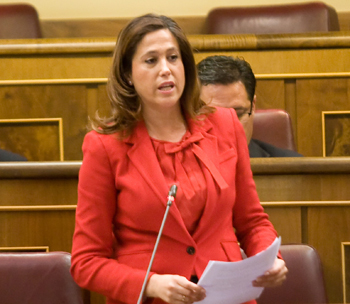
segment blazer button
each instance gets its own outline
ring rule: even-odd
[[[186,250],[188,254],[193,255],[195,254],[195,248],[191,246],[189,246],[189,248],[188,246]]]

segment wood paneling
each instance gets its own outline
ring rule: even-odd
[[[36,118],[24,119],[20,119],[0,119],[0,133],[1,135],[0,148],[17,153],[24,156],[27,160],[36,161],[41,161],[64,160],[63,143],[62,118]]]
[[[48,246],[49,251],[65,251],[70,252],[72,244],[72,233],[74,230],[74,224],[75,210],[69,211],[62,210],[62,211],[54,210],[56,211],[0,211],[0,228],[2,232],[2,241],[1,247],[19,247],[42,246]]]
[[[72,205],[76,204],[77,198],[76,194],[77,188],[76,180],[70,180],[64,179],[60,180],[56,178],[54,183],[49,179],[29,179],[24,181],[20,179],[8,180],[1,180],[0,187],[1,198],[0,202],[0,206],[30,206],[34,205],[38,206],[43,205]],[[42,199],[42,194],[45,193],[45,200]]]
[[[306,156],[322,156],[322,111],[336,110],[340,111],[349,110],[350,52],[350,32],[338,32],[334,33],[323,33],[284,35],[190,35],[189,39],[195,51],[195,58],[197,62],[209,55],[221,54],[244,57],[250,63],[257,78],[257,108],[279,108],[288,111],[291,115],[298,152]],[[2,65],[0,72],[0,118],[22,118],[61,117],[63,122],[65,160],[81,160],[81,146],[88,122],[88,116],[94,116],[98,108],[103,116],[108,114],[108,100],[105,87],[111,63],[111,55],[116,40],[107,38],[81,39],[71,39],[3,40],[0,46],[0,58]]]
[[[286,97],[285,96],[285,85],[284,80],[280,79],[274,80],[275,79],[267,80],[261,79],[257,81],[256,96],[257,94],[257,101],[256,105],[257,109],[262,108],[262,109],[273,108],[281,108],[281,107],[285,108]]]
[[[342,278],[339,274],[339,269],[341,269],[341,243],[350,240],[350,221],[350,208],[332,207],[326,207],[324,208],[309,208],[308,213],[309,228],[308,231],[309,238],[308,243],[316,248],[322,255],[322,261],[325,271],[327,271],[326,281],[327,285],[327,291],[329,295],[335,295],[329,300],[340,302],[342,301]]]
[[[287,208],[283,206],[279,207],[273,207],[265,206],[264,208],[269,217],[270,220],[273,224],[278,233],[281,237],[283,243],[303,243],[302,235],[303,237],[302,230],[302,212],[300,207],[291,207]]]
[[[346,31],[350,30],[350,12],[338,12],[338,16],[340,28],[340,30],[345,31]]]
[[[298,148],[306,155],[322,156],[322,111],[337,111],[348,110],[350,109],[349,78],[336,78],[314,79],[301,79],[297,81],[297,124]],[[313,137],[313,141],[309,139]]]
[[[326,200],[345,200],[349,199],[349,193],[346,189],[342,190],[337,187],[335,191],[334,185],[329,181],[334,177],[325,174],[319,175],[315,174],[313,175],[299,174],[295,175],[284,174],[272,175],[268,180],[265,176],[255,175],[255,179],[258,184],[258,189],[259,195],[262,201],[269,201],[272,191],[274,194],[275,201],[282,201],[286,200],[291,201]],[[344,174],[339,174],[339,182],[346,188],[346,184],[350,182],[350,178],[348,177],[348,173]],[[303,192],[294,190],[299,187]]]
[[[38,85],[0,86],[0,101],[2,106],[0,108],[0,119],[24,119],[31,118],[35,119],[42,118],[62,118],[63,124],[64,154],[66,160],[78,160],[82,159],[81,144],[86,131],[86,126],[88,122],[87,103],[87,92],[86,85],[49,85]],[[30,157],[34,154],[25,155],[30,160],[42,161],[47,160],[59,160],[59,158],[48,159],[44,158],[45,144],[49,145],[49,141],[42,137],[40,133],[40,125],[38,125],[39,131],[36,135],[36,138],[32,138],[30,142],[24,143],[23,139],[17,143],[22,149],[24,144],[28,145],[29,152],[37,150],[39,159]],[[0,138],[1,141],[7,140],[4,133]],[[40,158],[40,152],[42,152],[42,158]],[[14,148],[14,153],[18,150]]]

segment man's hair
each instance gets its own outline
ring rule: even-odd
[[[256,85],[256,80],[253,72],[249,63],[243,59],[230,57],[231,56],[209,56],[201,61],[197,66],[199,79],[202,85],[216,84],[220,84],[225,85],[241,81],[245,87],[249,100],[252,102],[254,98]]]

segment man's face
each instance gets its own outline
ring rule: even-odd
[[[239,119],[242,124],[246,134],[248,145],[251,139],[253,130],[253,121],[255,106],[255,102],[256,96],[254,96],[253,102],[253,106],[251,115],[249,115],[251,106],[251,102],[248,98],[248,95],[242,82],[237,82],[225,85],[219,84],[212,84],[206,85],[201,87],[201,99],[208,104],[212,106],[231,108],[235,109],[237,113]]]

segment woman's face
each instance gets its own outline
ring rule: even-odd
[[[146,34],[137,47],[136,51],[132,59],[132,70],[129,78],[141,100],[142,108],[143,111],[164,111],[179,106],[179,101],[184,89],[185,83],[185,77],[184,68],[179,47],[175,38],[168,29],[162,29]]]

